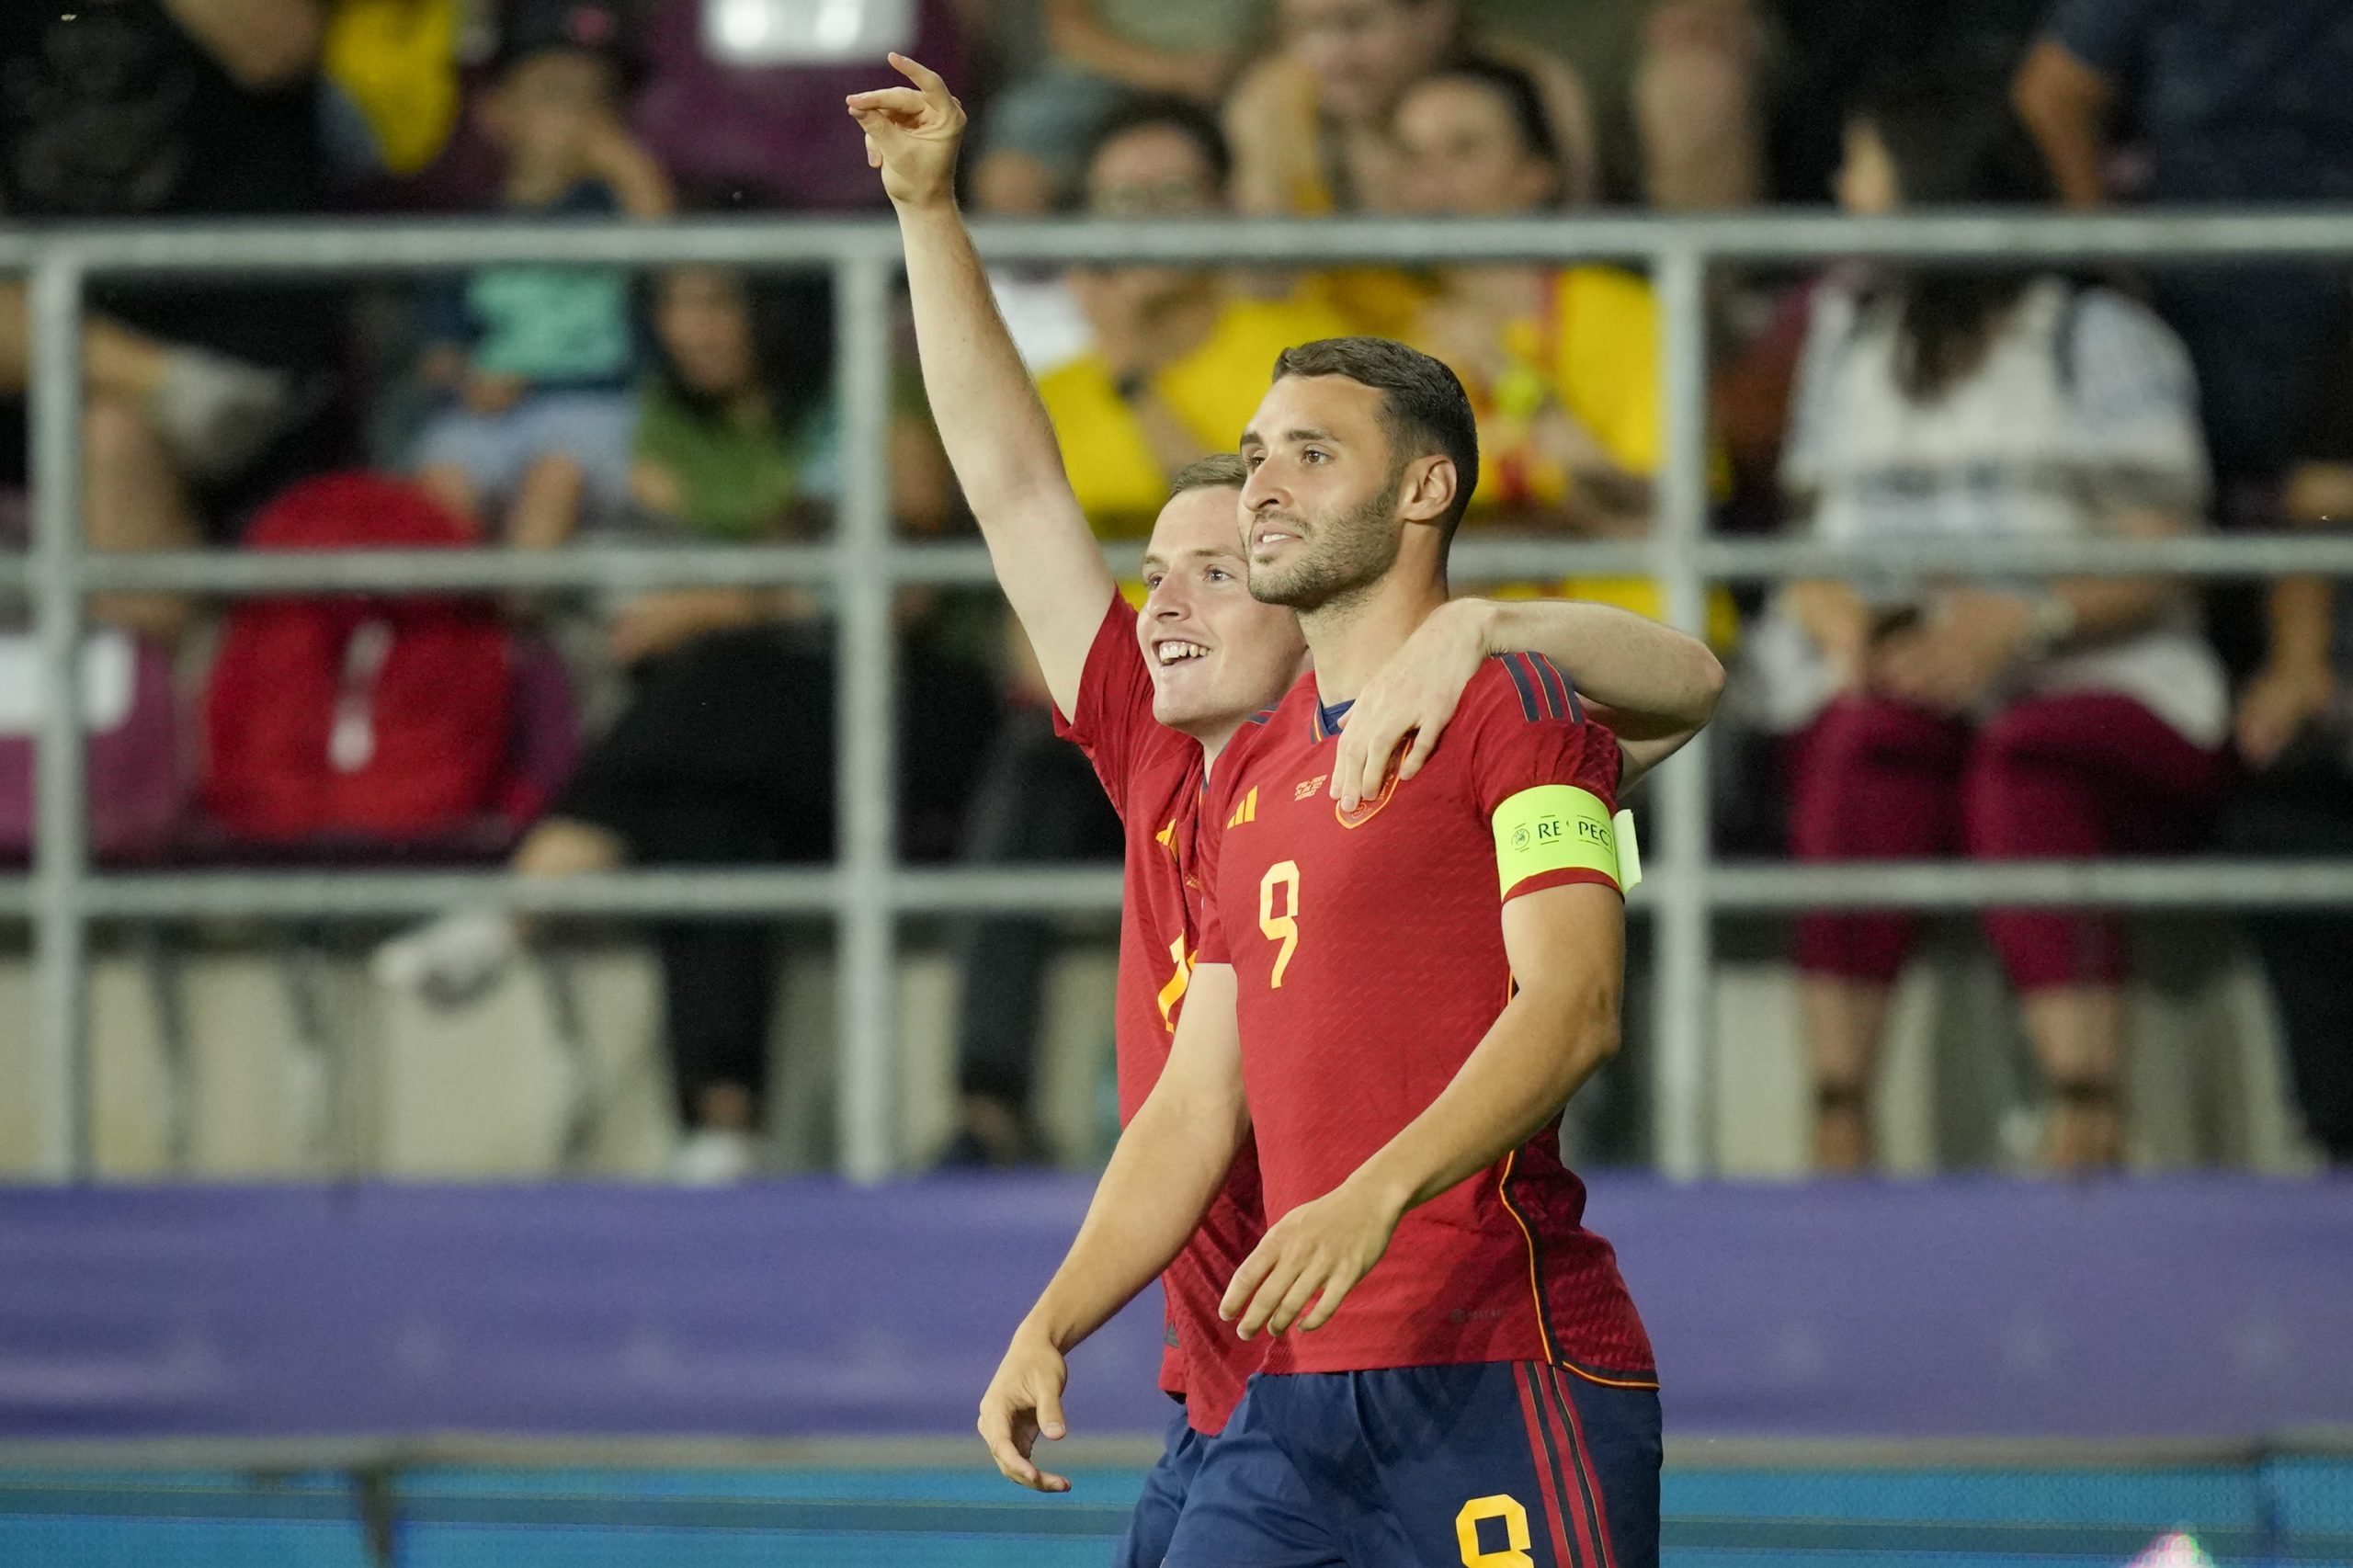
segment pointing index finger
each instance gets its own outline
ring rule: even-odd
[[[928,97],[944,97],[948,95],[944,79],[933,70],[910,57],[893,51],[888,55],[889,62]]]

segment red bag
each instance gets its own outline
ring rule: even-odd
[[[406,840],[458,832],[501,804],[511,698],[508,637],[494,602],[482,597],[336,596],[245,599],[231,615],[205,697],[203,800],[212,818],[233,835],[269,841],[335,835]],[[326,476],[296,484],[258,515],[248,535],[249,547],[268,550],[463,548],[475,542],[464,524],[412,484],[356,472]]]

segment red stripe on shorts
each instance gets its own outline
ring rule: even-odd
[[[1540,1412],[1540,1401],[1533,1383],[1534,1370],[1526,1363],[1514,1369],[1547,1525],[1559,1568],[1576,1568],[1563,1522],[1561,1500],[1562,1482],[1558,1461]]]
[[[1604,1494],[1597,1475],[1594,1470],[1579,1415],[1569,1390],[1563,1385],[1559,1370],[1548,1364],[1543,1369],[1561,1411],[1572,1428],[1571,1460],[1576,1468],[1579,1485],[1589,1506],[1602,1568],[1616,1568],[1608,1528]]]
[[[1581,1472],[1571,1468],[1575,1462],[1569,1431],[1559,1410],[1559,1391],[1549,1382],[1552,1371],[1549,1364],[1538,1364],[1531,1372],[1539,1381],[1540,1403],[1545,1418],[1548,1436],[1563,1459],[1563,1494],[1572,1518],[1572,1526],[1582,1546],[1574,1560],[1592,1568],[1603,1568],[1605,1546],[1599,1542],[1581,1481]]]

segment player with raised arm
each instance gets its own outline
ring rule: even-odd
[[[1209,459],[1181,473],[1154,528],[1144,568],[1149,594],[1141,617],[1121,600],[1063,475],[1051,432],[997,314],[951,192],[962,114],[936,74],[892,56],[915,87],[857,95],[848,100],[900,216],[924,374],[944,440],[1015,608],[1034,644],[1063,730],[1086,749],[1128,827],[1117,1034],[1122,1113],[1132,1113],[1154,1088],[1187,998],[1199,927],[1187,893],[1207,767],[1257,708],[1278,699],[1301,668],[1304,644],[1290,610],[1258,603],[1246,590],[1236,506],[1245,473],[1239,458]],[[1704,722],[1722,678],[1713,658],[1697,642],[1619,611],[1570,604],[1505,606],[1467,599],[1431,618],[1369,687],[1348,737],[1358,747],[1315,784],[1352,807],[1368,775],[1377,782],[1403,743],[1406,772],[1421,767],[1489,650],[1504,645],[1546,649],[1597,692],[1626,704],[1630,769],[1657,761]],[[1188,1233],[1137,1277],[1136,1289],[1165,1265],[1171,1344],[1162,1382],[1187,1402],[1140,1508],[1121,1561],[1158,1562],[1206,1436],[1220,1431],[1262,1352],[1218,1321],[1219,1297],[1259,1237],[1255,1161],[1238,1133],[1199,1180],[1201,1203],[1187,1217]],[[1051,1388],[1021,1408],[1019,1430],[995,1386],[982,1425],[1008,1476],[1043,1491],[1067,1486],[1029,1459],[1035,1436],[1061,1437],[1059,1358]]]

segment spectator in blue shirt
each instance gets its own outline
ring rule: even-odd
[[[2089,209],[2129,194],[2168,204],[2229,205],[2353,201],[2353,6],[2343,0],[2061,0],[2015,81],[2016,103],[2042,146],[2068,204]],[[2203,394],[2206,432],[2220,481],[2268,485],[2282,462],[2297,391],[2308,381],[2333,303],[2327,275],[2307,267],[2259,266],[2160,277],[2156,303],[2189,347]],[[2146,152],[2143,177],[2132,182],[2111,153],[2119,126]]]
[[[424,483],[450,506],[477,520],[503,504],[506,543],[520,548],[550,549],[568,538],[586,505],[615,506],[627,496],[638,362],[629,277],[617,269],[572,267],[492,267],[477,270],[437,291],[431,304],[425,375],[447,398],[421,435],[415,463]],[[616,11],[593,3],[529,6],[513,17],[482,110],[482,125],[505,156],[500,199],[508,214],[548,219],[620,214],[641,219],[663,217],[673,206],[669,183],[659,166],[623,130],[619,106],[633,68]]]

